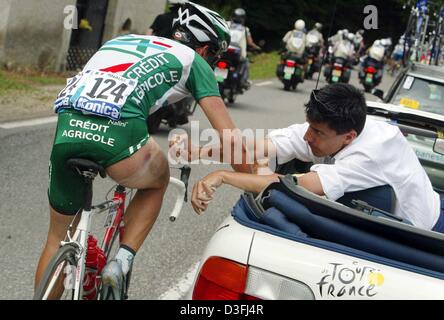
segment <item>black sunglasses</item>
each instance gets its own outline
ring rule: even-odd
[[[318,89],[314,89],[311,93],[310,99],[321,105],[324,109],[331,113],[335,113],[336,111],[328,106],[324,103],[319,100],[316,95],[320,90]]]

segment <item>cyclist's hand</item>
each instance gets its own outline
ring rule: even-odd
[[[196,213],[200,214],[207,209],[209,203],[213,198],[215,190],[223,184],[223,179],[221,170],[211,173],[204,178],[199,181],[194,185],[192,195],[192,205]]]

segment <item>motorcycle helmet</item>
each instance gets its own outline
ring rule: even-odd
[[[190,2],[182,4],[178,11],[178,17],[174,19],[172,27],[173,31],[173,39],[193,49],[207,45],[210,47],[210,58],[214,58],[218,56],[228,48],[230,41],[230,31],[225,21],[218,13],[208,9],[208,8]],[[206,60],[211,64],[211,61]]]
[[[370,48],[369,52],[369,56],[374,59],[378,61],[382,61],[384,57],[385,51],[384,47],[376,45],[374,45]]]
[[[300,19],[299,19],[295,22],[294,26],[296,30],[303,31],[305,27],[305,24],[304,20]]]
[[[320,32],[321,32],[322,28],[323,27],[321,23],[317,22],[315,24],[315,29]]]
[[[246,11],[242,8],[239,8],[235,9],[233,14],[232,17],[232,21],[240,24],[245,25],[246,17]]]

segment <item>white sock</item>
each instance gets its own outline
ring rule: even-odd
[[[130,269],[132,265],[134,259],[135,253],[132,249],[126,246],[121,246],[118,251],[115,257],[116,260],[121,260],[122,270],[124,274],[125,275],[126,275]]]

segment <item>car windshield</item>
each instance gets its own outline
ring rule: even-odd
[[[391,103],[418,110],[444,115],[444,84],[442,83],[432,81],[415,77],[411,75],[408,75],[398,89]]]

